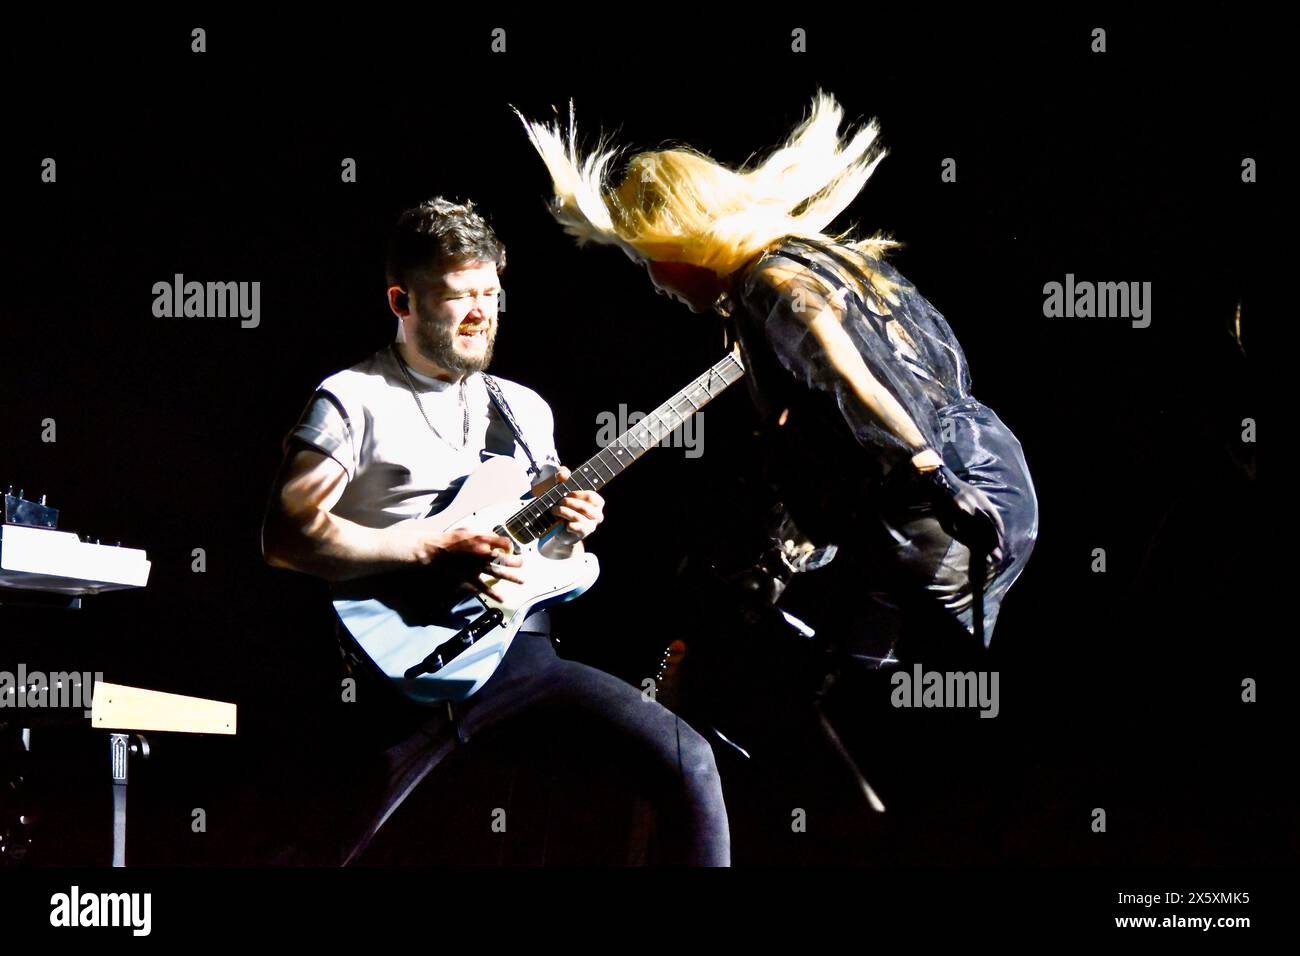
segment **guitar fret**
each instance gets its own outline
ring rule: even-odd
[[[669,403],[669,410],[676,415],[679,420],[678,424],[673,427],[670,432],[685,423],[686,419],[676,407],[676,401],[672,401]]]
[[[605,466],[610,472],[610,479],[616,476],[618,471],[610,462],[605,459],[606,452],[602,448],[591,460]],[[605,480],[601,483],[607,483]]]
[[[664,407],[664,411],[659,414],[659,419],[664,429],[661,441],[666,440],[679,425],[684,422],[684,418],[678,413],[671,403],[666,403]],[[677,423],[672,422],[667,416],[670,412],[676,415],[678,420]]]
[[[603,478],[600,474],[598,465],[597,464],[599,457],[598,455],[589,460],[588,465],[595,466],[595,480],[603,482]],[[594,485],[592,490],[596,490]]]
[[[651,429],[649,433],[652,440],[651,445],[658,445],[667,435],[669,431],[664,430],[661,434],[657,434]],[[665,424],[657,410],[653,415],[653,422],[657,424],[662,428]]]
[[[601,451],[602,460],[611,468],[612,475],[617,475],[621,473],[629,462],[624,457],[620,457],[618,452],[622,449],[616,447],[612,449],[608,447]]]

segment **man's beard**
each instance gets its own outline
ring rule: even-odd
[[[415,334],[416,346],[421,355],[447,371],[457,374],[471,374],[479,372],[488,367],[492,358],[497,326],[493,322],[483,334],[487,337],[486,346],[480,359],[472,359],[458,354],[455,349],[457,329],[427,322],[422,319],[416,323]]]

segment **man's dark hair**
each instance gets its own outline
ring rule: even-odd
[[[505,248],[482,216],[476,212],[472,200],[460,205],[441,197],[435,197],[406,210],[401,214],[389,240],[386,267],[387,283],[409,290],[411,278],[417,275],[444,271],[458,263],[476,261],[495,263],[498,272],[504,271],[506,261]]]

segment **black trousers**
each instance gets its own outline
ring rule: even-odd
[[[595,668],[558,657],[547,634],[527,630],[516,637],[497,670],[477,694],[450,707],[420,708],[398,698],[388,687],[361,681],[356,704],[342,704],[345,727],[338,737],[327,778],[317,781],[310,811],[298,821],[299,828],[315,831],[306,838],[329,865],[356,862],[391,815],[446,757],[482,737],[512,733],[512,729],[555,728],[556,744],[582,764],[627,776],[654,808],[657,859],[670,864],[729,866],[730,838],[720,779],[710,744],[680,718],[627,682]],[[484,808],[483,825],[489,825],[489,808]],[[437,773],[427,785],[437,786]]]

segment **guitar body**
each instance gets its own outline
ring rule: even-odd
[[[564,527],[561,522],[545,538],[517,545],[524,564],[518,569],[524,585],[491,578],[491,586],[503,598],[499,603],[483,595],[454,594],[423,568],[391,575],[379,575],[337,585],[333,604],[341,623],[361,649],[407,698],[421,705],[466,698],[480,689],[495,671],[527,616],[536,609],[574,599],[586,591],[599,576],[599,563],[579,542],[565,547],[555,536]],[[531,491],[526,475],[516,460],[505,456],[490,458],[469,475],[449,505],[431,517],[446,531],[463,528],[492,533],[530,501]],[[486,613],[500,610],[502,621],[435,671],[408,677],[407,672]]]

